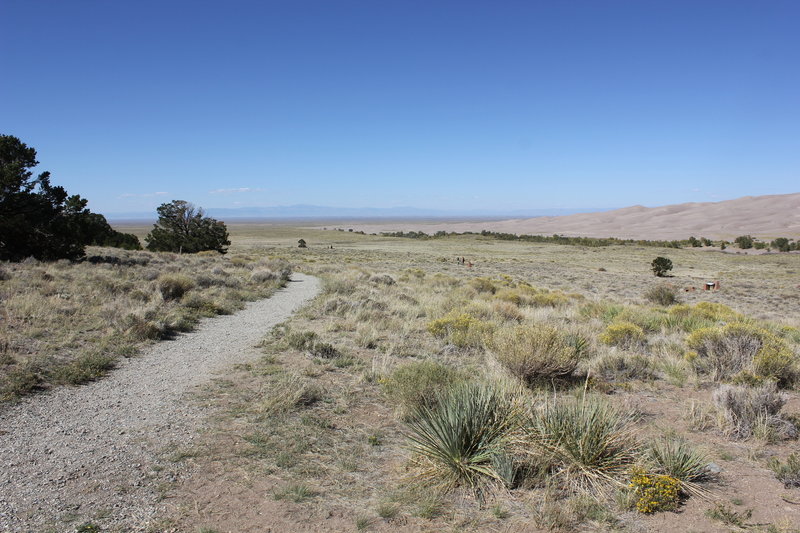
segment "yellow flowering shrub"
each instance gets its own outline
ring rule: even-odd
[[[640,468],[633,469],[629,486],[634,492],[637,498],[635,506],[638,512],[647,514],[675,509],[680,501],[681,482],[676,478],[667,475],[651,474]]]
[[[440,319],[434,320],[428,323],[427,329],[434,336],[446,339],[449,343],[462,348],[467,347],[476,347],[482,345],[486,337],[491,334],[492,328],[491,324],[485,321],[480,320],[467,313],[460,313],[457,311],[452,311]]]
[[[631,347],[641,343],[645,340],[644,330],[639,326],[630,322],[621,321],[609,325],[604,332],[599,337],[600,341],[609,345],[625,347]]]
[[[756,376],[777,380],[782,386],[787,386],[797,379],[798,369],[798,358],[786,341],[767,330],[754,324],[739,322],[732,322],[723,326],[700,328],[686,337],[686,345],[698,354],[692,362],[699,372],[711,373],[713,378],[721,380],[730,379],[743,372]]]

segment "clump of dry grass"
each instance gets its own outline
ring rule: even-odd
[[[188,291],[195,287],[195,283],[192,279],[184,275],[166,274],[158,277],[158,288],[164,300],[178,300],[184,296]]]
[[[295,373],[282,373],[279,377],[271,382],[270,386],[263,391],[263,397],[259,402],[258,411],[267,417],[282,413],[299,406],[310,406],[324,398],[324,391],[309,379]]]
[[[142,344],[168,337],[176,332],[190,330],[201,317],[229,313],[241,307],[246,300],[266,296],[285,282],[279,279],[258,284],[250,279],[250,269],[237,267],[232,259],[218,254],[212,257],[97,248],[89,247],[89,258],[83,262],[60,261],[53,263],[30,261],[3,266],[11,274],[0,285],[0,299],[2,306],[0,325],[0,346],[8,361],[0,370],[0,397],[6,400],[60,383],[77,384],[99,377],[111,368],[118,357],[134,355]]]
[[[653,380],[656,376],[654,361],[644,355],[626,352],[613,351],[600,356],[593,365],[593,374],[599,375],[608,380],[625,382],[631,380]]]
[[[754,437],[769,441],[796,437],[799,429],[790,421],[781,416],[780,412],[787,400],[787,395],[778,392],[774,383],[768,383],[757,387],[722,385],[713,393],[713,402],[723,417],[725,433],[732,438],[743,439]]]
[[[383,378],[382,382],[387,397],[391,403],[396,406],[396,410],[401,418],[408,418],[410,414],[421,407],[435,408],[441,391],[447,389],[457,382],[463,379],[460,373],[448,366],[432,360],[424,360],[404,364],[395,369],[388,378]]]
[[[676,288],[670,284],[659,284],[649,289],[645,292],[644,297],[649,302],[664,306],[670,306],[679,303],[679,300]]]
[[[800,487],[800,456],[796,453],[791,453],[788,457],[785,463],[776,458],[771,459],[768,465],[770,469],[774,472],[777,479],[783,483],[785,488]]]

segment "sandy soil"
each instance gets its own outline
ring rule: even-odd
[[[141,356],[128,360],[106,378],[82,387],[57,389],[49,393],[32,397],[0,413],[0,531],[73,531],[81,524],[92,523],[106,530],[138,531],[151,530],[156,507],[170,486],[182,475],[180,457],[205,423],[203,411],[183,398],[186,394],[232,364],[257,358],[260,352],[255,346],[273,326],[287,319],[296,309],[316,295],[319,289],[318,278],[295,273],[289,285],[268,299],[251,303],[241,312],[204,321],[197,331],[153,346]]]
[[[431,234],[438,231],[459,232],[479,232],[483,230],[518,234],[580,236],[659,240],[686,239],[690,236],[732,240],[738,236],[748,234],[758,238],[771,239],[778,237],[800,238],[800,193],[747,197],[722,202],[688,203],[649,208],[641,206],[635,206],[604,212],[500,221],[448,223],[420,223],[411,221],[376,224],[351,223],[345,227],[370,233],[378,233],[386,231],[420,231]]]

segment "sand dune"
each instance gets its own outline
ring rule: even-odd
[[[606,212],[507,220],[503,221],[430,223],[398,222],[382,224],[353,224],[354,228],[370,233],[386,231],[423,231],[430,234],[440,230],[460,232],[484,230],[522,234],[631,238],[636,239],[684,239],[690,236],[732,240],[737,236],[746,234],[765,239],[779,237],[800,238],[800,193],[781,195],[749,196],[727,201],[702,203],[696,202],[650,208],[638,205]]]

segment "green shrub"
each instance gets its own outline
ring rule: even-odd
[[[619,485],[639,456],[638,445],[633,435],[631,415],[620,411],[598,398],[587,397],[582,401],[561,400],[546,404],[532,415],[528,429],[529,452],[545,457],[551,464],[551,474],[578,488],[600,490],[610,483]]]
[[[492,328],[491,324],[480,320],[469,314],[456,311],[452,311],[440,319],[434,320],[428,323],[428,331],[434,336],[446,339],[449,343],[461,348],[476,347],[482,346],[486,338],[491,332]]]
[[[664,310],[658,309],[651,309],[640,307],[626,307],[622,312],[618,314],[614,322],[628,322],[639,326],[645,333],[652,332],[660,332],[667,322],[668,315]]]
[[[705,514],[707,517],[721,522],[730,526],[736,526],[743,529],[747,526],[746,521],[752,517],[753,510],[749,509],[739,512],[733,510],[723,503],[717,503],[714,508],[707,510]]]
[[[402,418],[406,418],[410,412],[420,407],[435,408],[439,392],[447,389],[453,384],[461,379],[460,374],[453,368],[431,360],[412,362],[399,367],[387,378],[382,381],[385,392],[391,404],[396,406],[398,413]]]
[[[35,365],[24,363],[3,372],[0,376],[0,402],[12,400],[24,395],[30,393],[40,386],[43,380],[41,374]]]
[[[462,383],[439,395],[436,409],[422,405],[412,411],[407,426],[412,449],[420,459],[421,479],[444,490],[449,490],[460,486],[469,488],[481,501],[492,486],[503,482],[493,465],[493,458],[504,452],[511,436],[519,422],[519,413],[517,405],[512,398],[494,386],[480,383]]]
[[[739,236],[734,239],[734,243],[736,243],[740,249],[748,249],[753,248],[754,240],[751,236],[747,235],[742,235],[744,236]]]
[[[693,307],[693,312],[702,318],[715,321],[724,321],[726,322],[743,319],[743,315],[737,313],[727,306],[723,304],[708,302],[699,302]]]
[[[140,341],[145,340],[158,340],[164,338],[165,334],[165,326],[161,323],[153,321],[135,314],[129,314],[123,321],[123,332],[131,339]]]
[[[76,385],[88,382],[104,376],[110,370],[115,366],[115,362],[114,357],[102,353],[92,352],[80,356],[69,364],[64,366],[58,367],[54,374],[54,381],[69,384]]]
[[[518,291],[513,289],[508,288],[504,288],[495,293],[495,297],[496,299],[513,304],[519,307],[523,302],[523,298]]]
[[[165,300],[178,300],[187,292],[192,289],[195,285],[194,281],[186,276],[173,274],[164,274],[158,278],[157,283],[158,289]]]
[[[668,306],[673,305],[679,302],[677,291],[674,286],[666,284],[662,284],[653,287],[647,290],[644,295],[645,299],[652,303],[664,306]]]
[[[585,354],[586,342],[566,335],[555,327],[545,324],[508,327],[500,330],[494,334],[491,343],[491,349],[499,363],[512,374],[528,384],[532,384],[542,379],[565,377],[572,374]]]
[[[611,322],[621,313],[626,309],[623,305],[602,301],[597,302],[589,302],[581,307],[579,312],[582,318],[596,318],[601,320],[604,322]]]
[[[672,262],[670,259],[663,257],[658,257],[653,260],[651,264],[651,268],[654,273],[658,277],[664,277],[668,271],[672,270],[673,266]]]
[[[311,346],[309,350],[314,357],[318,357],[324,359],[335,359],[340,357],[343,355],[332,344],[319,341],[315,341]]]
[[[569,297],[560,291],[541,291],[529,297],[530,305],[537,307],[558,307],[565,305],[569,302]]]
[[[762,337],[763,344],[756,354],[753,361],[753,370],[756,375],[774,379],[783,387],[789,387],[797,384],[800,371],[798,367],[798,357],[790,347],[781,339],[771,334],[767,334]]]
[[[771,459],[768,466],[775,474],[776,478],[784,484],[785,488],[800,487],[800,455],[792,452],[787,459],[786,463],[782,463],[778,458]]]
[[[651,380],[655,378],[655,371],[653,361],[648,357],[640,354],[618,353],[610,353],[600,358],[594,368],[594,372],[607,380],[623,382],[633,380]]]
[[[791,385],[797,378],[797,357],[785,341],[767,330],[751,324],[736,322],[720,327],[711,327],[698,329],[689,335],[686,340],[688,347],[695,351],[697,355],[692,362],[698,372],[709,373],[714,380],[723,380],[730,379],[742,372],[758,377],[774,379],[782,386]]]
[[[630,322],[617,322],[609,325],[604,332],[599,336],[599,340],[605,344],[627,348],[633,348],[642,344],[645,340],[645,335],[643,329],[637,325]]]
[[[497,291],[497,288],[492,280],[484,277],[474,278],[475,279],[470,280],[469,285],[477,291],[480,292],[485,292],[493,294]]]
[[[318,335],[314,332],[307,331],[303,332],[294,332],[287,335],[286,340],[289,347],[301,351],[310,349],[316,341]]]
[[[313,498],[317,493],[306,485],[300,484],[292,484],[274,492],[272,497],[276,500],[288,500],[296,503],[300,503],[310,498]]]

